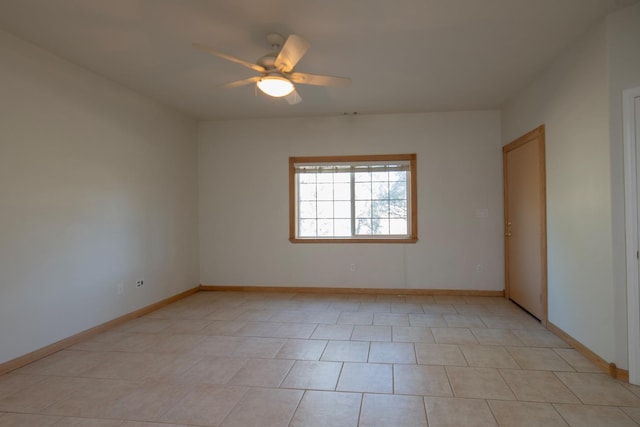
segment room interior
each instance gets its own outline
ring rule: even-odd
[[[233,425],[233,405],[216,423],[177,418],[104,418],[93,413],[47,413],[41,408],[20,410],[1,402],[33,385],[14,378],[48,380],[47,363],[26,364],[45,356],[64,358],[71,349],[121,352],[95,337],[159,332],[158,325],[191,320],[194,309],[217,334],[213,322],[259,322],[244,311],[226,319],[223,307],[292,312],[340,306],[339,313],[366,312],[366,304],[383,304],[370,312],[369,327],[455,329],[453,316],[478,315],[484,328],[496,312],[528,324],[512,305],[494,296],[504,291],[504,252],[502,147],[537,126],[545,125],[546,157],[548,322],[580,352],[536,323],[537,339],[553,341],[554,357],[573,357],[566,370],[608,376],[581,359],[585,354],[603,365],[615,364],[613,394],[627,399],[609,404],[590,400],[563,381],[573,394],[567,400],[528,407],[551,411],[559,425],[586,425],[565,406],[575,404],[610,425],[640,424],[639,391],[624,379],[629,368],[622,119],[622,90],[640,85],[640,5],[636,0],[564,1],[439,1],[262,2],[243,0],[233,2],[9,0],[0,3],[0,341],[0,403],[0,426],[26,415],[45,417],[23,425],[151,425]],[[418,159],[418,241],[413,244],[294,244],[288,241],[289,203],[287,159],[291,156],[415,153]],[[261,94],[253,85],[221,89],[224,84],[256,75],[253,71],[192,47],[194,42],[252,62],[271,50],[265,38],[271,32],[304,36],[311,44],[295,71],[349,77],[349,87],[295,85],[303,101],[293,104]],[[479,396],[456,394],[453,367],[446,366],[451,392],[420,399],[425,424],[438,425],[439,399],[461,397],[470,408]],[[501,396],[478,399],[489,425],[510,425]],[[296,404],[282,425],[293,423],[314,387],[302,388],[306,394],[291,393]],[[444,344],[433,331],[414,342],[414,363],[420,364],[419,345]],[[284,339],[273,332],[244,335],[240,328],[227,335],[237,339]],[[360,391],[355,402],[363,408],[389,393]],[[369,359],[382,344],[373,338],[368,343]],[[285,327],[287,320],[265,319],[267,326]],[[305,335],[285,338],[313,341],[316,329]],[[355,422],[375,426],[364,411]],[[359,340],[318,334],[317,340]],[[413,406],[416,399],[382,407]],[[470,367],[471,349],[460,349]],[[310,360],[338,363],[319,354]],[[439,303],[455,311],[437,313]],[[340,376],[331,390],[340,393]],[[220,292],[197,292],[203,286]],[[307,287],[325,293],[305,293]],[[257,386],[254,398],[266,390]]]

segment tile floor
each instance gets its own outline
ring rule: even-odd
[[[0,377],[0,427],[169,427],[184,426],[259,427],[488,426],[638,426],[640,422],[640,389],[612,379],[514,305],[501,298],[368,295],[333,295],[214,292],[202,292]]]

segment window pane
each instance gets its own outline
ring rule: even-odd
[[[299,217],[302,218],[316,218],[316,202],[312,202],[304,201],[305,202],[300,202],[299,207]]]
[[[318,220],[318,236],[332,236],[333,234],[333,220],[329,219],[320,219],[322,220]]]
[[[386,201],[373,201],[371,209],[371,216],[374,218],[389,218],[389,202],[385,200]]]
[[[370,182],[371,180],[371,173],[367,172],[355,172],[354,174],[356,183],[357,182]]]
[[[299,222],[299,230],[298,230],[300,237],[316,237],[316,219],[301,219]]]
[[[320,218],[333,218],[333,202],[329,201],[319,201],[317,204],[317,217]]]
[[[336,201],[338,202],[334,202],[334,217],[337,218],[345,218],[347,219],[351,218],[351,203],[348,201]]]
[[[390,233],[394,235],[405,235],[408,233],[407,226],[407,222],[406,218],[404,219],[391,219],[390,222]]]
[[[329,172],[325,172],[321,173],[317,173],[317,182],[320,183],[333,183],[333,174]]]
[[[314,200],[315,202],[316,196],[316,184],[300,184],[299,187],[299,199],[302,200]]]
[[[346,237],[351,236],[351,221],[348,219],[335,219],[334,222],[334,236]]]
[[[357,219],[356,224],[356,234],[361,235],[368,235],[372,234],[371,229],[371,220],[369,219]]]
[[[299,183],[303,184],[304,183],[311,183],[315,184],[316,182],[316,174],[312,173],[302,173],[298,175]]]
[[[356,201],[355,204],[355,210],[356,218],[370,218],[371,216],[371,202],[369,201]]]
[[[390,209],[389,216],[392,218],[407,218],[407,205],[405,200],[390,200]]]
[[[350,200],[351,198],[351,188],[350,184],[346,183],[340,183],[334,185],[334,200]]]
[[[375,218],[373,219],[372,220],[372,234],[379,235],[388,235],[389,233],[389,221],[388,219],[380,218]]]
[[[320,200],[333,200],[333,185],[331,184],[324,183],[320,184],[320,182],[317,186],[317,199]]]
[[[388,199],[389,197],[389,190],[388,183],[386,182],[375,182],[373,183],[372,184],[372,198],[373,200]]]
[[[406,182],[396,182],[392,184],[391,183],[389,190],[389,198],[394,199],[401,199],[405,200],[407,197],[407,193]]]
[[[371,175],[372,181],[388,181],[389,173],[386,171],[382,172],[373,172]]]
[[[402,181],[406,181],[406,177],[407,173],[406,171],[390,171],[389,174],[389,181],[391,182]]]
[[[337,173],[335,174],[334,175],[334,182],[339,183],[350,183],[351,179],[351,173]]]
[[[371,184],[369,183],[356,183],[355,186],[355,199],[358,200],[370,200],[371,198]]]

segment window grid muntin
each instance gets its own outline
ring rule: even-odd
[[[354,236],[404,236],[408,235],[408,217],[406,209],[403,217],[398,216],[393,218],[394,223],[398,223],[394,220],[402,220],[404,224],[403,228],[404,232],[399,233],[392,230],[391,205],[392,202],[396,201],[409,202],[409,198],[407,182],[409,177],[408,171],[394,172],[404,174],[401,180],[397,175],[392,182],[390,168],[385,168],[385,171],[373,171],[369,173],[359,173],[355,180],[361,185],[357,187],[354,196],[354,202],[356,209],[355,221],[357,225],[354,231]],[[403,198],[398,198],[399,194],[391,195],[391,189],[392,183],[404,183],[402,194]],[[379,206],[382,202],[387,206],[385,215],[376,214],[375,206]],[[358,210],[358,204],[368,206],[369,215]],[[363,188],[368,189],[368,198],[364,198],[367,194],[358,194],[358,188]],[[369,228],[369,230],[360,230],[361,224]],[[386,195],[386,197],[381,197],[379,194]],[[368,183],[368,187],[363,185]]]
[[[309,238],[318,237],[322,238],[337,237],[351,237],[352,233],[340,233],[340,227],[336,227],[337,224],[342,224],[346,221],[351,221],[350,217],[336,216],[336,204],[342,204],[351,200],[351,193],[348,198],[342,197],[336,197],[336,193],[335,189],[336,185],[346,185],[342,171],[334,173],[314,173],[296,174],[296,180],[297,194],[301,194],[300,185],[313,185],[308,182],[304,183],[300,183],[300,177],[305,175],[314,177],[315,195],[315,199],[307,199],[297,196],[298,237]],[[315,215],[302,217],[300,213],[303,209],[300,207],[305,203],[311,203],[315,204]],[[307,228],[300,226],[304,222],[313,224],[315,221],[314,234],[303,234],[302,230]],[[330,184],[331,190],[331,198],[327,197],[330,191],[324,191],[324,197],[320,198],[318,188],[319,184],[325,186]],[[320,211],[320,205],[325,206],[330,206],[330,215],[322,215]],[[326,233],[322,226],[324,224],[329,229]],[[326,178],[322,180],[318,179],[319,175]],[[336,180],[336,177],[343,178]],[[331,177],[330,181],[327,177]]]

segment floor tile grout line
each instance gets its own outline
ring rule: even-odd
[[[454,398],[458,397],[454,387],[453,386],[449,372],[446,365],[443,365],[443,368],[448,381],[452,396]]]
[[[345,362],[341,362],[340,372],[339,373],[336,380],[336,384],[334,388],[334,391],[338,392],[337,388],[344,368]]]
[[[515,401],[520,401],[518,395],[513,388],[509,383],[503,374],[502,370],[500,369],[495,369],[497,370],[499,375],[515,399]]]
[[[364,392],[360,392],[360,403],[357,420],[357,426],[360,426],[361,424],[362,409],[363,407],[365,394]]]
[[[296,413],[300,407],[301,404],[308,390],[305,389],[299,399],[295,409],[293,410],[289,419],[289,421],[287,424],[287,426],[291,426],[291,424],[293,421]]]
[[[496,426],[500,426],[500,423],[490,402],[492,401],[488,400],[485,400],[486,404],[487,405],[492,416],[496,424]]]
[[[461,347],[461,345],[457,345],[455,346],[459,349],[458,350],[462,355],[463,359],[464,359],[467,366],[468,367],[473,367],[469,362],[468,358],[467,357]]]
[[[507,346],[501,345],[499,346],[495,346],[504,350],[507,355],[512,359],[518,368],[518,369],[523,370],[523,369],[516,359],[508,352]]]
[[[580,403],[584,405],[589,405],[567,384],[566,384],[565,380],[564,382],[560,376],[558,376],[558,371],[551,371],[556,379],[576,397]]]
[[[567,425],[571,426],[571,425],[570,421],[566,418],[558,408],[556,403],[552,403],[551,405],[554,409]]]
[[[426,400],[427,396],[422,396],[422,401],[425,417],[427,427],[430,425],[428,412],[427,409],[427,405]]]
[[[523,343],[517,347],[527,348],[531,347],[532,348],[548,348],[554,352],[558,357],[566,362],[569,366],[571,370],[567,372],[576,373],[577,369],[566,360],[562,355],[558,354],[557,348],[551,345],[547,345],[538,343],[529,343],[535,345],[526,345]],[[412,341],[412,345],[414,349],[414,355],[416,356],[416,360],[415,364],[418,365],[416,350],[415,345],[416,343]],[[322,355],[326,350],[329,340],[325,340],[324,346],[321,352]],[[452,394],[454,394],[450,379],[448,375],[448,371],[445,369],[449,383],[449,387],[451,388]],[[582,406],[600,406],[598,405],[589,405],[585,404],[582,400],[578,398],[578,400]],[[392,377],[392,381],[394,386],[391,392],[395,394],[396,390],[395,389],[395,377]],[[143,353],[154,354],[146,350],[141,352],[135,351],[131,352],[131,354],[138,353]],[[506,349],[513,346],[507,345],[499,345],[496,347]],[[371,341],[367,341],[369,346],[368,350],[367,361],[369,358]],[[391,326],[391,342],[393,342],[394,330]],[[473,336],[477,339],[477,335],[473,333],[473,329],[470,329]],[[79,351],[85,351],[90,352],[89,350],[81,349],[76,349]],[[523,370],[520,365],[516,360],[516,364],[520,367],[519,370]],[[556,371],[552,371],[555,375],[557,379],[558,377]],[[498,367],[498,371],[502,374],[502,370]],[[159,335],[162,335],[162,331],[156,333]],[[463,353],[463,357],[467,360],[467,358]],[[512,392],[511,386],[507,384]],[[506,330],[512,330],[507,328],[503,328]],[[308,336],[306,340],[311,340]],[[301,340],[305,340],[305,338],[300,338]],[[353,335],[353,327],[351,332]],[[539,371],[537,370],[529,370],[532,371]],[[172,334],[179,334],[176,332]],[[620,411],[624,412],[621,408]],[[316,324],[316,328],[319,326]],[[297,358],[292,360],[298,360]],[[504,376],[502,376],[502,377],[504,381]],[[573,390],[569,390],[572,392],[573,394]],[[542,371],[547,371],[545,370],[539,370]],[[188,318],[184,320],[189,320]],[[272,357],[268,359],[273,359]],[[344,366],[344,363],[341,365]],[[481,345],[485,344],[478,344]]]
[[[395,364],[391,364],[391,394],[394,395],[395,395]]]

